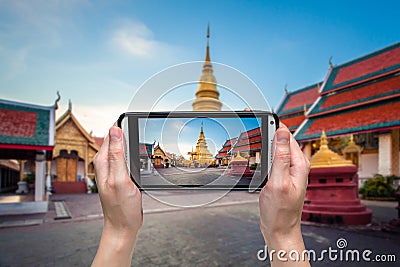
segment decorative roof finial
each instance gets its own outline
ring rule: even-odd
[[[322,146],[326,147],[328,146],[328,142],[326,134],[324,130],[322,130],[322,133],[320,141],[321,141],[321,148]]]
[[[60,101],[61,97],[60,93],[59,92],[58,90],[56,94],[57,94],[57,97],[54,104],[56,110],[57,108],[58,110],[58,102]]]
[[[328,62],[331,69],[333,68],[332,59],[333,57],[332,56],[330,57]]]
[[[70,98],[69,100],[68,107],[68,111],[71,112],[72,112],[72,102]]]
[[[287,88],[287,84],[286,83],[284,88],[286,95],[289,94],[289,92]]]

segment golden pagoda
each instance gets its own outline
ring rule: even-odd
[[[201,126],[200,133],[195,150],[187,153],[190,155],[190,159],[193,163],[195,167],[202,167],[210,165],[214,159],[213,156],[208,149],[208,148],[203,130],[203,123]]]
[[[209,45],[210,29],[208,25],[207,34],[207,41],[206,54],[205,61],[203,65],[202,75],[200,78],[198,89],[196,93],[196,98],[192,104],[193,110],[196,111],[221,111],[222,104],[219,99],[219,92],[217,89],[217,82],[213,74],[213,70],[210,58]]]
[[[326,137],[325,131],[322,131],[320,148],[312,157],[310,161],[311,167],[312,168],[331,167],[354,166],[351,160],[346,160],[339,155],[337,154],[333,151],[329,149],[328,144],[327,135]]]

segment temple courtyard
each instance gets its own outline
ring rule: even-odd
[[[161,191],[143,195],[144,223],[138,239],[131,266],[269,266],[263,259],[264,242],[259,227],[258,193],[236,192],[224,193],[221,199],[221,192],[211,191]],[[96,252],[102,228],[101,206],[97,194],[79,194],[75,195],[51,195],[48,212],[39,216],[0,216],[0,266],[89,266]],[[373,212],[373,223],[367,226],[343,226],[323,225],[312,223],[303,223],[302,228],[307,249],[315,251],[316,257],[311,266],[376,266],[398,266],[400,258],[400,234],[386,232],[381,230],[384,224],[397,216],[396,202],[363,201]],[[54,204],[62,202],[71,218],[56,220],[57,214]],[[344,258],[340,259],[340,250],[345,256],[347,251],[356,254],[356,249],[361,257],[359,261]],[[361,254],[370,249],[370,262],[362,261]],[[205,200],[210,203],[206,206],[194,207]],[[191,208],[181,208],[171,203],[179,203]],[[380,259],[391,260],[386,262],[377,262],[377,255]],[[329,252],[321,254],[325,250]]]
[[[151,172],[145,171],[141,173],[141,184],[146,185],[184,185],[194,186],[199,185],[236,185],[234,184],[244,185],[249,184],[253,176],[249,177],[241,177],[238,175],[234,175],[230,173],[230,169],[226,168],[198,168],[176,167],[170,167],[168,168],[163,168],[155,169]],[[256,171],[252,174],[256,177],[260,178],[260,171]]]

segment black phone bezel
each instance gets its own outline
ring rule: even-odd
[[[272,116],[274,120],[273,126],[268,123],[268,127],[272,127],[275,126],[275,132],[279,127],[279,118],[276,113],[265,111],[170,111],[172,112],[165,111],[160,112],[125,112],[120,115],[117,121],[117,126],[122,128],[122,120],[126,117],[131,116],[139,118],[215,118],[221,118],[238,117],[243,118]],[[169,186],[161,185],[155,185],[142,187],[134,178],[132,172],[132,167],[140,178],[140,172],[138,168],[140,162],[138,161],[134,167],[129,162],[130,174],[131,179],[141,191],[148,190],[183,190],[187,189],[194,190],[192,189],[201,190],[224,190],[228,189],[235,190],[249,190],[249,186],[237,185],[233,187],[205,187],[205,185],[173,185]],[[267,172],[263,181],[257,188],[254,188],[250,191],[258,191],[262,189],[268,180],[269,173]],[[271,165],[272,163],[272,155],[270,155]],[[262,119],[262,127],[264,126],[264,122]],[[136,131],[137,136],[138,138],[138,131]],[[139,159],[139,155],[137,155],[137,159]],[[138,139],[136,144],[139,144]]]

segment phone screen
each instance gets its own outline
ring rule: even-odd
[[[186,188],[225,189],[230,188],[255,189],[261,186],[265,182],[270,163],[269,158],[269,144],[276,128],[276,119],[270,115],[263,116],[249,115],[245,116],[208,114],[208,116],[201,116],[184,113],[152,116],[129,115],[121,121],[127,143],[127,160],[133,179],[143,189],[180,188]]]

